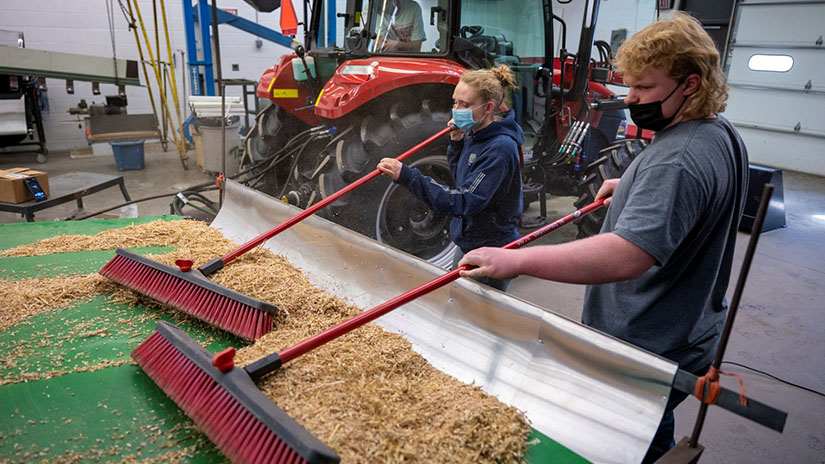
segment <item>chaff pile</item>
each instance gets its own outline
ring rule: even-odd
[[[295,360],[261,382],[258,388],[306,428],[342,455],[343,462],[521,462],[530,428],[522,414],[472,385],[466,385],[429,365],[402,337],[370,324]],[[239,292],[277,305],[280,310],[273,331],[238,353],[237,362],[242,365],[263,355],[285,348],[360,312],[357,308],[312,286],[305,276],[282,258],[262,249],[246,254],[210,278]],[[235,245],[213,229],[194,221],[157,222],[106,231],[93,236],[61,236],[2,252],[0,256],[21,256],[125,247],[174,246],[176,251],[151,258],[171,265],[178,256],[192,258],[197,265],[231,250]],[[16,282],[0,281],[0,299],[17,292],[30,300],[21,313],[4,318],[0,330],[44,310],[67,304],[70,300],[113,291],[115,300],[146,303],[141,297],[109,283],[95,275],[65,276],[49,279],[30,279]]]

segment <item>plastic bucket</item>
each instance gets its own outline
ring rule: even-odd
[[[201,137],[202,161],[202,166],[199,164],[202,170],[209,173],[218,173],[222,172],[224,151],[222,149],[221,126],[216,127],[199,123],[197,129]],[[241,150],[237,150],[240,141],[239,130],[239,119],[230,125],[225,126],[225,134],[226,171],[224,174],[228,177],[234,176],[240,171],[239,167]]]
[[[130,142],[110,142],[118,171],[137,170],[141,170],[145,168],[144,155],[144,140]]]

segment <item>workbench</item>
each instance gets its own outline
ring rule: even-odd
[[[131,201],[122,176],[76,171],[56,176],[49,179],[49,188],[50,192],[47,199],[39,202],[32,200],[21,203],[8,203],[0,202],[0,211],[14,212],[22,214],[28,222],[33,222],[35,212],[49,208],[75,200],[79,209],[83,208],[83,197],[118,185],[126,202]]]
[[[54,461],[72,456],[80,461],[119,461],[133,457],[138,461],[153,458],[163,463],[182,456],[182,462],[224,462],[224,458],[194,424],[130,358],[131,350],[153,333],[157,320],[170,320],[169,312],[112,303],[103,295],[27,319],[0,333],[0,351],[3,355],[0,374],[0,461]],[[0,258],[0,285],[13,280],[97,272],[113,255],[113,250],[65,253],[31,257]],[[57,235],[74,234],[89,235],[102,231],[150,221],[158,218],[0,224],[0,249],[7,249]],[[588,461],[535,430],[529,440],[528,462],[580,463]],[[241,347],[244,341],[192,319],[173,322],[213,352],[230,346]],[[139,254],[172,252],[168,246],[131,249]],[[174,221],[178,217],[163,217]]]

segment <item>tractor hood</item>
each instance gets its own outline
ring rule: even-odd
[[[345,61],[326,84],[318,98],[315,107],[315,114],[324,118],[335,119],[347,114],[375,98],[392,90],[417,84],[443,84],[454,86],[466,69],[454,62],[440,59],[425,59],[390,57],[373,57],[371,58]]]

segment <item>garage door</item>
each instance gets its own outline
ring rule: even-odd
[[[726,63],[731,91],[725,116],[733,122],[740,131],[748,149],[751,162],[825,176],[825,46],[822,41],[825,34],[825,1],[772,1],[744,0],[737,3]]]

